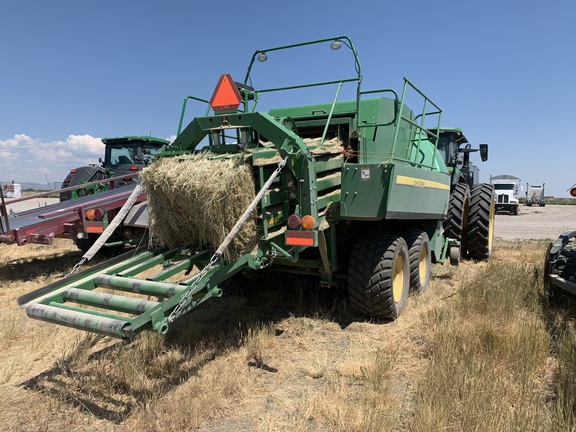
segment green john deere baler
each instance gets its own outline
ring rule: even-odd
[[[451,179],[445,164],[436,147],[437,137],[430,129],[440,130],[441,109],[405,78],[401,96],[391,89],[363,91],[360,61],[351,40],[344,36],[258,51],[253,54],[244,83],[235,83],[230,75],[222,75],[210,101],[189,97],[185,99],[177,139],[158,157],[178,159],[195,152],[203,152],[213,159],[241,159],[250,165],[255,182],[255,197],[223,241],[218,245],[186,244],[169,250],[161,245],[149,250],[132,251],[21,297],[18,302],[32,318],[121,338],[129,338],[144,330],[166,333],[171,323],[203,302],[222,293],[221,287],[232,276],[256,271],[291,272],[315,276],[323,286],[347,286],[351,307],[361,315],[382,319],[395,319],[401,314],[410,290],[423,293],[429,282],[431,261],[443,263],[447,255],[456,263],[460,254],[458,240],[443,237],[443,223],[449,204]],[[248,85],[254,60],[274,51],[327,43],[349,47],[357,76],[332,81],[280,88],[257,90]],[[336,92],[333,102],[304,106],[272,109],[268,113],[256,111],[259,98],[268,92],[319,86],[335,86]],[[224,253],[242,225],[255,211],[256,217],[257,246],[231,259]],[[213,110],[182,127],[186,102],[191,99],[207,102]],[[415,94],[423,101],[423,111],[415,115],[405,104],[407,91]],[[339,90],[348,83],[356,86],[356,100],[338,101]]]

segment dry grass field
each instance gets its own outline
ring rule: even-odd
[[[72,243],[60,239],[55,246],[0,247],[0,431],[358,431],[564,431],[576,428],[576,399],[572,393],[576,383],[576,334],[574,327],[576,300],[559,294],[551,299],[542,291],[542,267],[546,241],[497,242],[493,259],[488,263],[463,262],[460,267],[434,265],[431,286],[425,295],[410,298],[403,315],[394,323],[377,323],[360,320],[349,311],[344,294],[320,289],[310,281],[294,278],[264,280],[241,295],[228,296],[209,302],[191,315],[168,338],[147,332],[129,343],[30,320],[16,305],[16,297],[63,277],[81,257]]]

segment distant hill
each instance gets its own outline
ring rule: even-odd
[[[53,183],[49,186],[46,184],[37,183],[33,182],[19,182],[15,181],[15,183],[20,183],[22,191],[27,190],[44,191],[49,190],[53,190],[61,187],[61,182]],[[0,185],[8,184],[12,183],[12,181],[0,181]]]

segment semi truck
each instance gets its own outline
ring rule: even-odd
[[[505,213],[509,213],[515,215],[519,215],[519,195],[522,190],[521,182],[520,178],[510,175],[498,175],[494,176],[490,175],[490,183],[494,186],[495,192],[495,208],[496,212]]]
[[[545,182],[541,185],[531,185],[527,182],[526,197],[526,206],[539,205],[537,206],[544,207],[545,205]]]
[[[144,330],[166,334],[175,321],[207,300],[221,296],[226,283],[234,277],[247,277],[259,272],[296,273],[314,277],[324,288],[339,286],[347,290],[351,308],[360,316],[381,320],[397,320],[406,305],[409,292],[424,293],[429,285],[431,263],[459,262],[461,241],[445,236],[444,223],[451,198],[452,176],[438,148],[441,108],[405,77],[401,93],[389,88],[362,90],[362,69],[354,44],[346,35],[332,38],[254,51],[243,82],[236,83],[230,74],[222,74],[210,100],[193,97],[208,104],[212,112],[196,117],[180,130],[175,140],[142,175],[168,161],[182,164],[200,154],[210,163],[236,161],[248,169],[253,182],[253,197],[222,240],[215,244],[181,238],[181,244],[170,248],[163,241],[128,252],[20,297],[18,303],[31,318],[128,340]],[[313,45],[335,49],[347,47],[355,74],[335,80],[261,89],[254,88],[251,72],[256,60],[265,61],[279,51]],[[465,234],[478,259],[488,259],[492,251],[494,200],[491,184],[473,188]],[[279,107],[266,112],[255,110],[260,97],[297,88],[315,89],[322,86],[335,88],[334,100],[311,105]],[[256,225],[256,246],[231,257],[225,252],[248,220]],[[405,103],[408,91],[422,98],[423,111],[416,115]],[[207,184],[219,181],[213,178],[188,183],[188,194],[202,193]],[[343,85],[355,86],[355,100],[339,101],[338,97]],[[203,218],[204,224],[215,224],[209,213]],[[148,189],[150,213],[154,211],[154,201]],[[178,205],[168,210],[170,219],[176,216]],[[175,183],[166,179],[159,182],[174,189]],[[220,203],[215,199],[192,211]],[[193,177],[193,169],[183,175]],[[233,198],[223,204],[236,204]]]

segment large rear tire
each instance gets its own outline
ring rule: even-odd
[[[350,259],[348,275],[348,290],[351,308],[364,315],[377,318],[394,320],[399,317],[405,306],[409,292],[410,280],[410,274],[408,248],[404,239],[395,235],[384,235],[378,233],[360,237],[353,247]]]
[[[80,167],[70,172],[63,182],[62,187],[68,187],[80,185],[80,184],[94,181],[105,180],[107,177],[106,170],[101,167],[91,165],[89,166]],[[72,199],[72,191],[60,192],[60,201],[64,201]],[[91,193],[91,190],[77,189],[75,192],[78,197]]]
[[[465,240],[465,234],[467,230],[469,209],[470,205],[470,191],[468,185],[463,183],[457,183],[450,196],[448,212],[443,224],[446,237],[457,240],[461,242]],[[465,252],[465,246],[460,249]]]
[[[408,249],[410,272],[410,291],[419,294],[423,294],[427,289],[429,284],[431,271],[431,256],[430,241],[427,233],[421,230],[416,229],[410,231],[404,236]]]
[[[494,226],[495,205],[494,200],[494,190],[492,185],[488,184],[478,184],[473,187],[471,192],[470,211],[468,220],[467,247],[468,257],[475,260],[488,260],[492,253]]]

